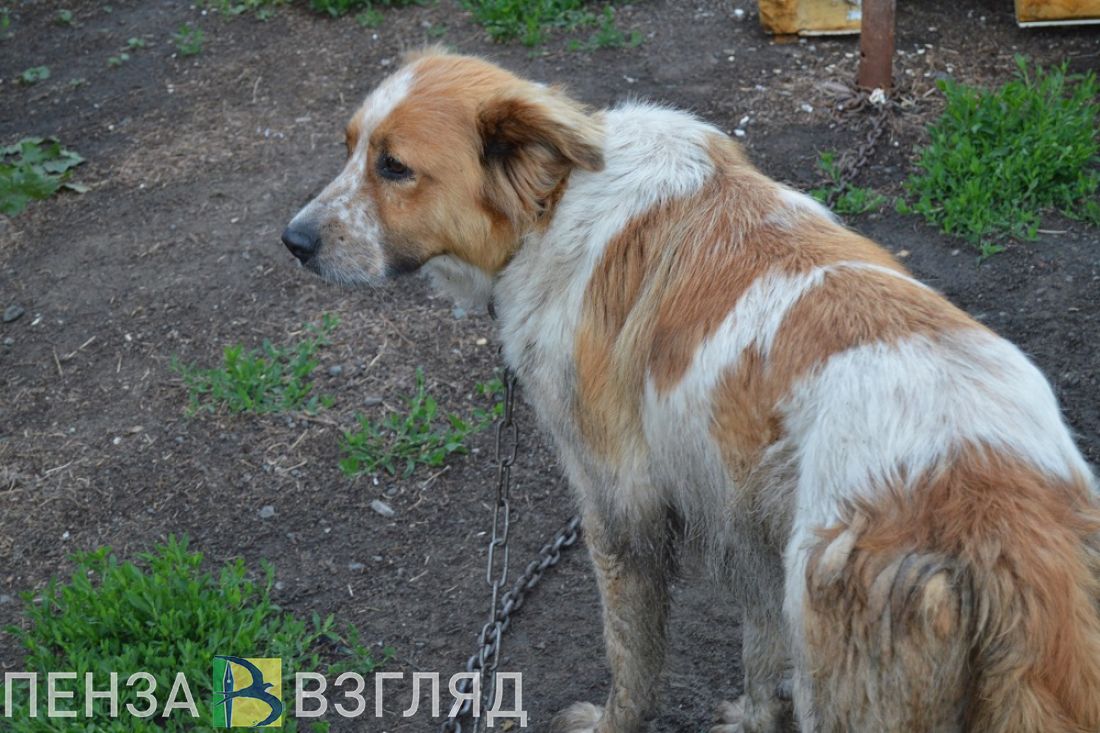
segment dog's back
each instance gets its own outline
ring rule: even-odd
[[[733,142],[687,115],[640,105],[607,112],[605,170],[575,173],[545,233],[532,236],[502,278],[505,343],[540,408],[610,526],[661,526],[646,519],[672,509],[690,536],[739,570],[734,582],[749,583],[761,561],[736,558],[769,550],[745,546],[771,538],[785,556],[787,616],[805,677],[797,684],[811,730],[1100,731],[1100,650],[1095,533],[1099,527],[1093,478],[1075,447],[1047,382],[1021,352],[914,279],[882,249],[840,226],[816,203],[765,178],[746,162]]]

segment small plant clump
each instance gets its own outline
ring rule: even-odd
[[[364,11],[355,17],[361,26],[373,27],[382,21],[377,9],[378,6],[387,7],[399,7],[414,4],[422,4],[425,0],[310,0],[310,7],[316,12],[328,15],[332,17],[340,17],[357,10]],[[375,22],[373,26],[368,21]]]
[[[118,67],[127,62],[131,59],[130,51],[136,52],[147,47],[147,42],[142,38],[136,37],[129,38],[125,47],[119,54],[109,57],[107,61],[109,67]]]
[[[375,8],[369,8],[355,15],[355,20],[360,27],[369,28],[377,28],[382,24],[383,18],[383,14]]]
[[[833,211],[841,216],[861,215],[881,208],[887,201],[886,197],[871,189],[856,186],[849,182],[844,181],[834,151],[824,151],[819,154],[818,167],[828,179],[827,185],[811,190],[810,195],[821,203],[828,205],[829,199],[835,195],[835,200],[832,206]]]
[[[332,397],[313,395],[312,375],[319,363],[315,357],[318,351],[329,342],[328,337],[340,323],[336,316],[325,313],[320,326],[306,325],[308,336],[295,344],[278,347],[265,339],[261,348],[247,351],[241,344],[225,347],[221,367],[209,369],[183,364],[176,358],[172,359],[171,368],[181,376],[189,394],[189,413],[194,414],[201,410],[212,412],[220,408],[235,413],[271,413],[302,409],[311,413],[333,404]]]
[[[585,42],[574,39],[567,44],[570,51],[592,51],[604,49],[631,48],[637,48],[643,41],[643,35],[637,30],[625,32],[616,25],[613,9],[609,6],[604,10],[595,33]]]
[[[553,31],[570,31],[595,24],[596,16],[586,8],[586,0],[462,0],[463,6],[472,13],[476,21],[485,28],[491,39],[501,42],[517,38],[526,46],[535,46],[545,41],[548,34]]]
[[[202,554],[188,550],[188,541],[169,537],[166,543],[138,556],[138,562],[121,561],[107,548],[73,555],[74,569],[68,584],[51,581],[37,599],[33,593],[24,595],[26,626],[6,629],[25,649],[24,669],[45,679],[48,672],[75,672],[80,683],[73,685],[74,698],[65,702],[67,709],[85,712],[85,675],[91,673],[98,689],[104,689],[113,671],[123,681],[134,672],[148,672],[156,680],[156,699],[163,705],[178,673],[185,676],[202,721],[211,721],[211,659],[217,654],[253,657],[277,657],[283,660],[284,678],[297,672],[352,669],[366,675],[393,654],[387,647],[380,663],[360,641],[355,628],[338,634],[333,617],[313,614],[310,624],[279,609],[270,596],[274,583],[274,567],[263,562],[263,578],[256,582],[241,558],[226,564],[215,573],[205,569]],[[96,733],[179,733],[195,730],[195,721],[187,713],[139,718],[124,714],[111,718],[106,700],[92,700]],[[13,689],[0,691],[13,696],[4,730],[13,733],[67,733],[75,729],[71,719],[24,715],[19,706],[27,704],[28,691],[18,682]],[[118,684],[118,708],[145,710],[151,703],[137,694],[150,688],[144,683],[132,687]],[[346,649],[346,657],[330,667],[322,661],[318,651],[322,646]],[[287,715],[284,730],[296,731],[297,721]]]
[[[947,80],[938,84],[946,97],[946,107],[940,119],[929,128],[930,144],[918,153],[917,170],[905,184],[910,200],[899,202],[899,212],[919,214],[948,233],[959,235],[980,248],[983,257],[1004,250],[997,238],[1035,239],[1043,214],[1053,210],[1100,225],[1100,201],[1096,198],[1100,183],[1100,144],[1097,137],[1098,87],[1095,73],[1082,76],[1068,74],[1066,64],[1044,70],[1018,55],[1016,78],[995,91],[976,89]]]
[[[172,37],[178,52],[180,56],[185,57],[197,55],[202,52],[205,35],[201,28],[195,27],[184,23]]]
[[[31,67],[26,69],[19,75],[18,80],[20,84],[27,85],[32,85],[50,78],[51,75],[49,67],[44,66]]]
[[[57,140],[37,137],[22,139],[14,145],[0,148],[0,213],[13,217],[25,209],[30,200],[44,200],[63,188],[82,193],[87,191],[86,187],[71,181],[72,169],[84,162],[84,158],[72,151],[63,148]]]
[[[274,17],[277,7],[287,5],[291,0],[204,0],[203,6],[224,16],[236,16],[252,12],[258,20],[265,21]]]
[[[404,410],[391,412],[378,423],[357,414],[358,429],[345,432],[342,443],[344,457],[340,462],[340,468],[348,477],[385,470],[389,475],[408,477],[419,465],[434,467],[443,465],[449,455],[467,453],[465,442],[468,437],[485,429],[503,413],[503,403],[497,400],[489,410],[475,409],[472,420],[464,420],[453,413],[440,420],[437,401],[427,391],[423,369],[416,371],[416,392],[410,397],[404,398]],[[499,378],[476,387],[480,395],[494,399],[504,390]]]

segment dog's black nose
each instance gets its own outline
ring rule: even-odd
[[[320,236],[316,228],[308,223],[296,225],[292,223],[282,234],[281,240],[294,256],[304,264],[318,251],[320,245]]]

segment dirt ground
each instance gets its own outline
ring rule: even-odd
[[[858,49],[853,37],[777,44],[761,31],[749,0],[647,1],[619,8],[619,25],[645,34],[640,48],[573,53],[559,36],[534,53],[520,45],[493,45],[454,0],[390,10],[377,30],[312,15],[298,4],[265,23],[249,17],[226,20],[169,0],[130,0],[47,2],[10,0],[13,37],[0,43],[0,145],[31,135],[54,135],[89,160],[75,176],[92,190],[35,204],[15,219],[0,218],[0,308],[20,304],[26,314],[0,329],[0,626],[21,623],[17,595],[69,570],[69,553],[109,543],[126,556],[182,532],[213,561],[269,558],[278,570],[277,600],[292,611],[329,613],[360,628],[364,639],[396,648],[393,670],[457,672],[472,650],[488,602],[482,567],[493,475],[490,433],[477,436],[471,456],[454,458],[444,473],[419,472],[408,480],[347,479],[337,470],[339,429],[410,389],[418,365],[445,409],[465,413],[475,401],[473,385],[490,377],[497,360],[492,321],[482,315],[460,320],[416,278],[382,291],[335,289],[300,271],[277,238],[286,221],[342,165],[344,121],[360,98],[397,64],[401,50],[434,41],[493,58],[534,79],[563,82],[593,106],[641,96],[689,108],[725,129],[743,128],[749,154],[769,175],[804,188],[819,182],[814,162],[820,149],[848,149],[863,132],[854,119],[834,120],[826,81],[853,79]],[[916,274],[1029,352],[1051,378],[1089,461],[1099,459],[1100,231],[1053,217],[1038,242],[1014,246],[979,267],[967,246],[891,209],[850,222],[903,257]],[[1075,72],[1100,68],[1100,37],[1096,30],[1018,30],[1008,1],[899,3],[897,72],[903,111],[859,182],[896,194],[925,122],[939,110],[938,75],[991,84],[1009,79],[1016,51],[1046,63],[1066,58]],[[533,729],[542,730],[553,712],[578,699],[598,701],[607,693],[595,584],[583,551],[572,551],[537,590],[509,631],[501,667],[521,672]],[[184,416],[185,392],[168,366],[171,356],[212,365],[229,342],[285,341],[327,311],[343,319],[316,380],[337,405],[319,416]],[[736,696],[740,686],[736,608],[688,579],[681,589],[657,732],[699,732],[719,699]],[[513,529],[513,566],[523,564],[573,510],[559,468],[525,407],[520,409],[524,435]],[[387,719],[365,730],[430,730],[428,721],[401,719],[409,686],[387,703]],[[186,21],[206,31],[205,50],[198,56],[179,58],[169,36]],[[22,658],[11,636],[0,635],[0,672],[19,668]],[[45,64],[52,78],[27,88],[12,81],[24,68]],[[148,42],[117,69],[106,64],[133,36]],[[52,22],[60,6],[74,11],[72,28]],[[368,507],[379,498],[396,512],[388,519]]]

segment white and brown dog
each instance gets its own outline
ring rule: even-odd
[[[1100,502],[1096,480],[1076,448],[1047,381],[1021,352],[916,280],[881,248],[840,225],[824,207],[760,174],[727,135],[684,112],[634,102],[592,114],[557,89],[529,82],[481,60],[430,50],[413,56],[369,96],[347,127],[348,160],[341,174],[295,217],[282,239],[304,265],[330,281],[373,284],[419,268],[466,306],[496,301],[505,357],[554,440],[583,510],[585,533],[599,580],[612,685],[605,707],[577,703],[555,721],[559,731],[625,733],[643,730],[662,665],[670,583],[682,549],[697,550],[744,607],[745,697],[725,710],[716,731],[772,731],[780,728],[786,705],[776,692],[793,667],[793,711],[803,731],[942,731],[1086,733],[1100,732]]]

